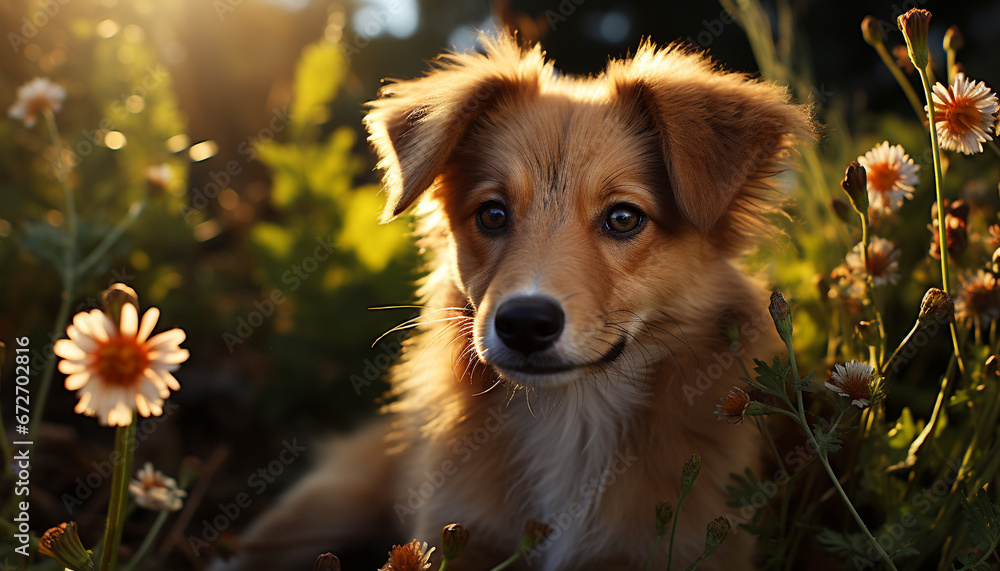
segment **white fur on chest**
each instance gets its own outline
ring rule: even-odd
[[[528,393],[527,399],[520,393],[508,406],[513,418],[504,428],[509,430],[513,446],[513,461],[518,477],[512,479],[509,496],[519,498],[523,505],[517,506],[522,512],[551,526],[554,532],[534,555],[541,560],[541,569],[548,571],[566,568],[565,564],[580,555],[580,549],[593,535],[602,533],[602,523],[596,516],[600,502],[624,472],[632,468],[638,459],[636,450],[630,450],[622,442],[637,410],[646,405],[647,397],[631,380],[621,378],[596,381],[592,379],[576,382],[557,394]]]

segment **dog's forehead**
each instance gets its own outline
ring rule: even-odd
[[[485,160],[496,163],[488,165],[491,171],[501,171],[509,180],[503,182],[516,187],[528,187],[535,191],[546,189],[552,192],[563,190],[562,185],[572,185],[576,191],[582,186],[598,188],[607,185],[615,178],[641,175],[651,154],[655,154],[655,135],[640,125],[624,107],[609,99],[564,92],[543,92],[534,97],[510,102],[499,106],[482,119],[468,144],[481,151]]]

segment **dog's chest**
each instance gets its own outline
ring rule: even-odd
[[[577,558],[601,536],[608,537],[607,522],[600,517],[601,503],[609,496],[618,495],[628,472],[637,468],[639,453],[630,443],[630,425],[645,399],[630,385],[596,386],[592,384],[569,389],[560,403],[533,403],[530,412],[523,401],[512,403],[514,419],[508,425],[512,432],[512,475],[508,495],[525,517],[537,519],[552,527],[551,537],[532,554],[545,570],[564,569],[566,563]]]

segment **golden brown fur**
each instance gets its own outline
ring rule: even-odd
[[[404,536],[436,543],[442,526],[455,520],[469,527],[473,541],[451,569],[484,571],[511,554],[529,517],[551,524],[556,531],[526,563],[543,570],[640,569],[654,544],[653,507],[662,499],[677,503],[682,462],[697,450],[704,460],[698,485],[681,512],[674,563],[686,567],[702,552],[707,522],[732,510],[725,505],[728,474],[759,463],[756,430],[717,421],[713,410],[742,373],[728,356],[725,325],[740,326],[748,356],[768,357],[775,346],[773,326],[760,318],[767,300],[733,259],[750,246],[777,191],[771,187],[795,140],[810,133],[809,116],[778,87],[719,70],[703,55],[675,47],[642,46],[633,59],[611,62],[600,77],[576,78],[557,75],[538,48],[522,51],[511,37],[496,37],[487,41],[485,54],[446,55],[426,77],[386,85],[365,120],[385,174],[388,220],[415,204],[432,269],[421,289],[424,322],[392,374],[392,398],[385,423],[368,430],[366,445],[386,441],[365,455],[360,448],[336,458],[256,525],[247,538],[250,550],[304,522],[333,537],[380,521],[372,513],[385,509]],[[524,297],[543,297],[559,306],[565,321],[554,344],[519,354],[500,332],[497,307]],[[752,536],[736,529],[702,569],[752,569]],[[623,203],[646,218],[637,232],[624,238],[605,225],[608,214]],[[507,222],[500,232],[485,231],[476,218],[487,201],[502,205]],[[370,507],[359,514],[358,501],[326,500],[322,510],[313,502],[346,494]],[[366,476],[349,480],[338,473],[360,464]]]

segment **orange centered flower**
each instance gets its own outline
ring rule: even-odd
[[[915,165],[900,145],[891,146],[886,140],[858,158],[858,163],[865,167],[867,174],[867,187],[871,208],[878,213],[889,213],[899,208],[904,200],[912,198],[914,186],[918,181],[917,173],[919,166]]]
[[[149,308],[140,322],[136,308],[132,303],[126,303],[121,307],[120,326],[116,326],[106,314],[98,310],[76,314],[67,330],[68,338],[56,342],[53,352],[60,357],[59,370],[66,375],[65,386],[68,390],[75,390],[80,400],[74,410],[79,413],[98,417],[102,423],[114,426],[125,426],[131,423],[135,410],[143,417],[162,414],[162,404],[172,391],[180,390],[180,385],[172,374],[188,357],[188,351],[178,346],[186,338],[183,330],[175,329],[150,337],[159,315],[157,308]]]
[[[976,82],[966,79],[963,73],[957,73],[952,85],[948,86],[938,83],[934,86],[932,96],[935,115],[934,121],[941,147],[948,150],[959,151],[967,155],[983,152],[982,142],[991,141],[998,105],[997,96],[982,82]]]
[[[871,397],[873,381],[875,374],[874,368],[867,364],[855,360],[845,364],[837,364],[829,380],[824,384],[827,388],[844,397],[851,399],[851,404],[863,408],[869,406]]]
[[[899,266],[898,261],[899,253],[891,242],[877,237],[871,239],[868,249],[867,265],[861,255],[863,243],[858,243],[846,257],[847,266],[855,278],[861,278],[864,274],[871,275],[873,285],[879,286],[898,283],[899,277]]]
[[[108,384],[122,388],[133,387],[140,381],[143,372],[150,362],[146,352],[134,338],[115,337],[110,339],[102,345],[94,352],[92,360],[93,367]]]
[[[725,420],[732,424],[737,424],[743,421],[745,412],[751,400],[750,396],[743,390],[738,387],[732,387],[727,396],[722,403],[716,406],[716,414],[718,420]]]
[[[427,543],[419,544],[416,539],[407,544],[394,546],[390,554],[390,558],[380,571],[424,571],[430,567],[429,558],[434,549],[427,550]]]
[[[995,275],[979,269],[976,274],[966,280],[956,302],[956,318],[965,321],[977,329],[984,324],[988,324],[1000,318],[1000,291]]]

